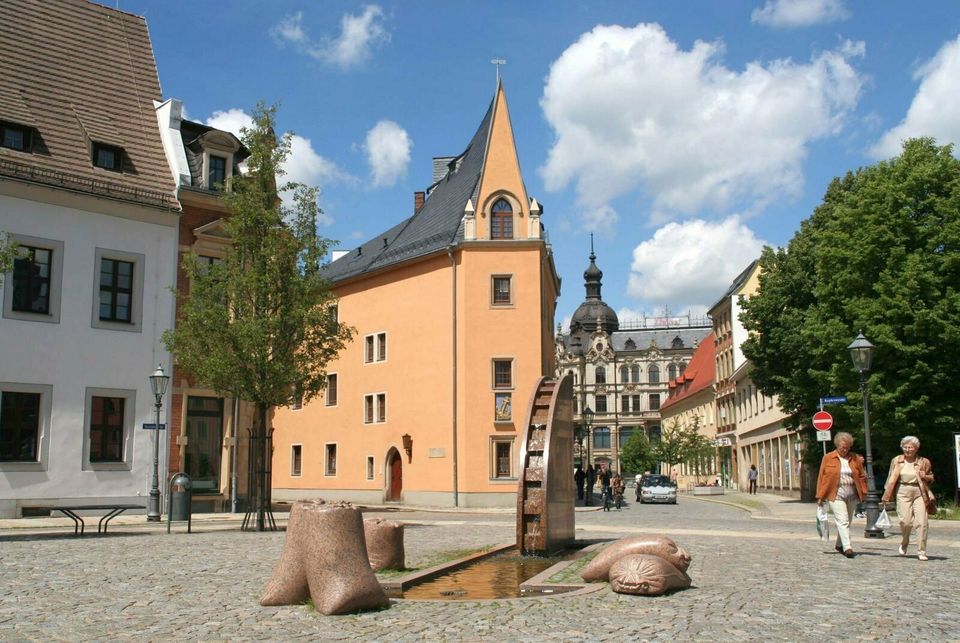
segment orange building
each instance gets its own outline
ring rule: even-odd
[[[460,156],[434,158],[434,182],[426,192],[415,194],[415,214],[332,262],[325,270],[339,299],[339,319],[356,329],[355,339],[328,367],[328,386],[323,395],[299,409],[281,408],[274,414],[273,498],[280,501],[311,497],[367,503],[397,502],[416,505],[477,507],[515,504],[521,433],[538,378],[554,374],[553,323],[560,282],[540,219],[541,206],[527,194],[520,170],[504,89],[500,83],[475,135]]]

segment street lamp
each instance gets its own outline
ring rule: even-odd
[[[147,519],[148,521],[157,522],[161,521],[159,479],[158,475],[159,459],[160,424],[160,411],[162,404],[162,399],[167,389],[171,377],[164,373],[162,365],[158,365],[157,369],[149,377],[151,390],[155,398],[155,418],[153,452],[153,460],[152,481]]]
[[[585,406],[582,413],[583,426],[585,431],[587,448],[586,453],[586,458],[588,466],[590,465],[590,450],[591,430],[594,414],[593,410],[589,406]],[[592,487],[586,490],[588,491],[585,495],[585,505],[592,505]]]
[[[868,538],[885,538],[884,531],[876,527],[876,521],[880,513],[879,498],[874,476],[870,426],[869,403],[869,392],[867,382],[867,374],[870,369],[874,345],[860,332],[856,338],[848,347],[854,367],[858,371],[860,388],[862,393],[863,407],[867,478],[868,489],[865,504],[867,522],[864,535]]]

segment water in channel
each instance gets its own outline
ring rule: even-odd
[[[543,557],[521,556],[517,550],[511,550],[479,561],[461,569],[425,582],[404,590],[402,597],[408,599],[451,600],[464,600],[510,598],[525,596],[544,595],[540,593],[520,592],[520,584],[533,577],[560,561],[560,557]]]

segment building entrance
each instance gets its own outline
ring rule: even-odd
[[[398,451],[394,450],[390,451],[388,458],[389,480],[389,486],[387,490],[387,500],[398,502],[401,500],[402,486],[402,460]]]
[[[221,460],[223,432],[223,398],[188,396],[187,401],[186,432],[187,442],[184,458],[184,470],[192,477],[194,493],[218,493],[220,489]]]

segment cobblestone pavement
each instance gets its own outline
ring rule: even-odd
[[[556,640],[960,640],[960,546],[957,529],[932,525],[927,563],[896,555],[897,536],[878,541],[854,540],[859,555],[850,561],[817,539],[814,524],[750,519],[746,512],[724,505],[683,498],[678,506],[631,506],[620,512],[577,512],[578,539],[611,538],[641,531],[670,534],[692,553],[693,588],[666,597],[619,596],[606,588],[590,594],[554,598],[456,602],[396,601],[385,611],[327,618],[302,606],[263,608],[256,602],[280,554],[284,533],[244,533],[234,530],[169,534],[120,527],[108,537],[16,534],[8,530],[0,533],[0,640],[371,640],[376,641],[459,640],[535,641]],[[418,513],[379,513],[408,522],[406,544],[408,565],[421,564],[437,552],[510,542],[515,537],[512,514]],[[862,521],[857,521],[855,535],[862,536]]]

